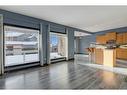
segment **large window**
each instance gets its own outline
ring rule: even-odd
[[[53,60],[51,59],[65,58],[66,56],[67,46],[66,39],[67,41],[66,36],[65,34],[53,33],[51,31],[50,36],[50,59]]]
[[[38,48],[39,44],[39,32],[38,30],[30,29],[16,27],[8,26],[4,26],[4,30],[5,46],[5,66],[11,66],[24,64],[28,63],[35,62],[39,61],[39,46]]]

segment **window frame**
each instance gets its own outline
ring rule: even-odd
[[[21,66],[30,65],[28,64],[32,65],[30,64],[36,64],[40,63],[40,29],[39,29],[28,27],[21,26],[8,24],[4,23],[3,26],[3,38],[4,42],[3,40],[4,44],[4,68],[14,67]],[[38,53],[39,61],[33,62],[29,62],[21,64],[14,65],[10,66],[5,66],[5,61],[6,53],[5,46],[6,48],[5,41],[5,28],[6,26],[11,27],[13,27],[25,29],[34,30],[38,31]]]

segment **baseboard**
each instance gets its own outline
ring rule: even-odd
[[[9,67],[5,67],[5,71],[3,72],[5,72],[18,71],[23,69],[35,67],[40,66],[40,63],[34,63],[36,64],[31,64],[18,66]]]
[[[63,61],[67,60],[65,59],[67,58],[63,58],[59,59],[51,60],[51,63],[55,63]]]
[[[74,60],[74,58],[69,58],[71,59],[67,59],[70,60]]]
[[[42,67],[48,66],[50,64],[45,63]]]
[[[77,54],[88,55],[88,53],[74,53]]]

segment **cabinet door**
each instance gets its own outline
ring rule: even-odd
[[[123,33],[123,42],[124,44],[127,43],[127,33]]]
[[[95,63],[98,64],[103,64],[103,50],[101,49],[95,49]]]
[[[107,41],[110,40],[116,40],[116,32],[109,32],[111,33],[107,33],[106,36]]]
[[[101,35],[96,37],[96,42],[102,44],[106,44],[106,36],[105,35]]]
[[[119,44],[123,44],[123,33],[119,33],[121,34],[117,34],[117,38],[116,42]]]
[[[95,49],[95,63],[98,64],[103,64],[103,50],[101,49]]]
[[[127,49],[123,49],[122,52],[122,56],[123,54],[122,58],[126,60],[127,60]]]
[[[124,58],[123,57],[122,51],[123,52],[121,48],[117,48],[116,51],[116,58],[120,59]]]
[[[118,48],[117,50],[116,48],[116,56],[118,59],[122,59],[127,60],[127,49]]]

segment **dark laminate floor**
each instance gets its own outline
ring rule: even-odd
[[[127,87],[127,82],[125,82],[125,78],[126,76],[110,72],[97,69],[90,67],[79,65],[73,61],[68,61],[70,62],[61,62],[54,64],[51,65],[47,67],[37,67],[30,69],[22,70],[5,74],[4,76],[0,77],[0,88],[3,89],[120,89],[126,89]]]

